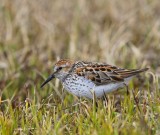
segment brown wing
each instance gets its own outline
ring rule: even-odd
[[[91,65],[92,64],[82,67],[76,68],[75,72],[80,76],[83,76],[88,79],[95,83],[97,85],[109,84],[110,83],[123,82],[125,78],[127,78],[135,75],[145,71],[149,69],[148,68],[142,69],[133,69],[129,70],[120,68],[113,66],[105,64],[95,64]]]

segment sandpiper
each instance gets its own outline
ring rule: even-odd
[[[103,63],[91,62],[78,61],[74,61],[66,59],[62,59],[57,62],[54,67],[54,72],[49,77],[41,86],[41,88],[47,83],[53,79],[54,78],[58,78],[61,82],[65,89],[69,92],[79,97],[82,97],[93,98],[93,92],[97,98],[103,97],[105,93],[108,93],[117,90],[118,88],[126,86],[131,78],[140,73],[148,70],[148,68],[138,69],[125,69]]]

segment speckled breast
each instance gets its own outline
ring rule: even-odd
[[[66,77],[63,83],[63,87],[64,86],[66,90],[75,95],[80,97],[84,96],[85,97],[91,98],[93,94],[92,94],[91,90],[94,88],[95,84],[89,80],[83,77],[79,76],[75,74],[71,75],[68,75],[67,78]]]

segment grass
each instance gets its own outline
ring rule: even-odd
[[[50,0],[28,1],[14,0],[16,1],[2,0],[0,2],[0,97],[0,134],[6,135],[11,134],[105,134],[129,134],[133,135],[144,134],[159,134],[160,130],[160,63],[160,44],[159,32],[160,24],[159,13],[160,11],[159,0],[145,0],[141,1],[137,0],[132,1],[124,0],[115,0],[111,1],[107,0],[92,1],[90,0],[86,1],[80,0],[76,1]],[[150,67],[149,71],[134,78],[129,85],[129,94],[127,97],[125,88],[119,90],[113,93],[106,95],[106,100],[96,100],[99,107],[96,107],[95,102],[84,98],[80,99],[70,94],[64,90],[58,80],[53,81],[40,90],[40,86],[46,77],[52,72],[52,67],[58,58],[68,58],[76,60],[97,61],[104,62],[126,68],[139,68]]]

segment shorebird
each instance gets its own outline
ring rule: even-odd
[[[41,86],[41,88],[50,81],[54,78],[58,78],[66,90],[71,93],[79,97],[86,97],[92,99],[94,93],[97,98],[101,98],[106,93],[108,93],[116,90],[119,88],[126,86],[132,78],[133,77],[138,74],[148,70],[148,68],[138,69],[125,69],[103,63],[91,62],[78,61],[74,61],[66,59],[62,59],[57,62],[54,66],[54,71],[49,77]]]

